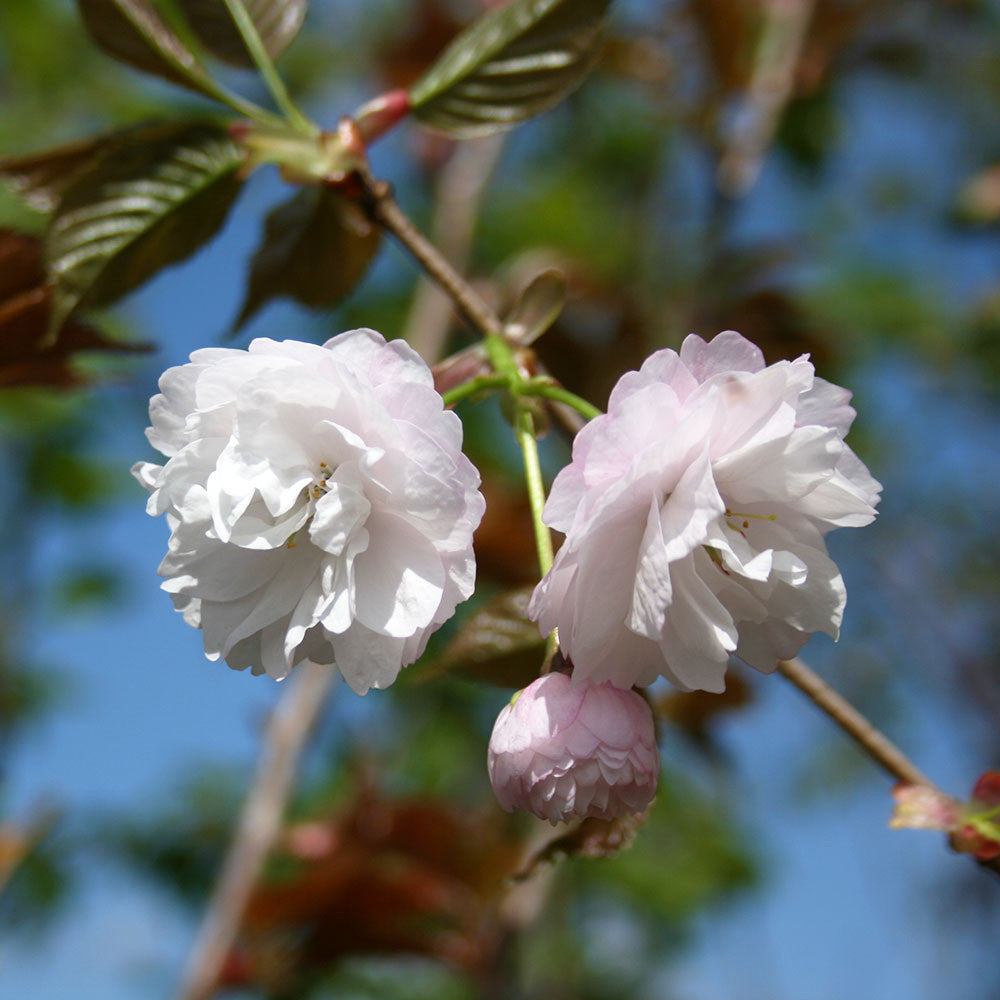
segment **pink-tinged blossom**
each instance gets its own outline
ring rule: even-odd
[[[606,414],[591,421],[575,438],[572,463],[557,476],[544,512],[546,523],[566,535],[553,567],[535,591],[528,611],[546,633],[558,626],[562,650],[574,663],[574,676],[628,687],[649,684],[661,674],[682,689],[724,690],[726,665],[732,653],[766,673],[791,656],[818,630],[837,638],[846,596],[841,575],[827,553],[823,536],[834,527],[866,525],[873,520],[881,488],[843,440],[855,416],[848,391],[816,377],[807,356],[766,366],[759,348],[730,330],[707,342],[692,334],[679,351],[661,350],[617,382]]]
[[[473,592],[475,569],[471,537],[485,510],[477,471],[462,453],[462,426],[457,416],[445,410],[426,364],[402,341],[387,342],[372,330],[356,330],[339,335],[321,346],[293,341],[253,340],[248,350],[206,349],[193,352],[190,363],[166,371],[150,404],[149,441],[168,458],[164,466],[138,462],[132,473],[151,493],[146,510],[152,515],[165,514],[172,536],[158,573],[188,623],[202,630],[206,656],[281,679],[302,659],[335,664],[358,693],[392,684],[402,667],[419,657],[431,633]]]
[[[489,773],[498,801],[505,810],[522,809],[554,823],[585,817],[612,818],[643,811],[655,794],[659,764],[652,713],[647,702],[635,692],[608,684],[574,683],[563,672],[542,676],[518,694],[498,717],[490,741],[488,757]]]

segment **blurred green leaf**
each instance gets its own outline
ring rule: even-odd
[[[93,610],[101,610],[107,605],[115,602],[123,596],[123,582],[120,573],[112,567],[97,567],[78,570],[67,575],[58,582],[56,600],[59,609],[65,612],[77,612]]]
[[[210,52],[224,61],[238,66],[253,67],[254,63],[235,24],[224,0],[177,0],[195,34]],[[297,37],[306,13],[308,0],[243,0],[245,8],[257,31],[266,50],[273,60]]]
[[[101,161],[78,176],[64,193],[46,236],[46,260],[55,285],[51,326],[56,330],[76,308],[109,304],[138,287],[160,270],[189,256],[219,230],[243,183],[238,173],[244,156],[225,130],[208,124],[184,122],[166,124],[138,133],[112,157]]]
[[[196,57],[165,22],[150,0],[76,0],[86,28],[94,41],[108,53],[126,64],[208,96],[213,96],[217,89],[207,72]]]
[[[330,187],[307,187],[271,212],[266,219],[262,241],[252,260],[244,302],[234,326],[237,330],[271,299],[284,295],[312,308],[330,308],[347,296],[363,277],[380,244],[380,230],[371,224],[359,207]]]
[[[580,83],[595,61],[603,36],[605,16],[612,0],[513,0],[486,13],[456,39],[433,66],[409,90],[413,114],[426,125],[462,138],[481,136],[512,127],[553,107]]]
[[[505,593],[489,601],[468,620],[457,635],[445,648],[430,674],[449,672],[463,674],[501,687],[522,688],[537,677],[543,659],[545,642],[536,625],[527,618],[527,607],[532,591],[530,587]]]

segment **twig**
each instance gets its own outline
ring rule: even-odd
[[[793,93],[795,78],[808,25],[813,13],[814,0],[764,0],[764,20],[754,66],[744,103],[721,156],[717,174],[717,185],[727,197],[736,198],[746,194],[757,180],[765,154],[774,137],[783,111]]]
[[[365,188],[363,204],[372,219],[394,235],[414,257],[428,275],[434,279],[450,298],[458,311],[475,329],[485,336],[498,335],[502,332],[502,322],[493,310],[417,228],[394,199],[391,184],[364,177]]]
[[[880,766],[899,781],[916,785],[922,785],[944,794],[908,757],[849,702],[829,685],[801,660],[797,659],[778,662],[778,671],[800,690],[834,721]],[[989,861],[979,861],[981,866],[1000,876],[1000,858]]]
[[[915,764],[872,723],[800,659],[779,662],[778,670],[839,725],[884,769],[901,782],[935,787],[932,781],[917,768]]]
[[[430,230],[431,240],[459,273],[465,271],[483,193],[502,151],[507,136],[500,134],[482,139],[459,143],[435,184],[435,211]],[[437,359],[442,355],[452,315],[450,299],[429,279],[421,278],[418,283],[408,317],[404,326],[403,338],[425,359]]]
[[[247,798],[219,878],[212,895],[190,958],[182,985],[177,994],[178,1000],[205,1000],[214,993],[222,966],[234,942],[243,914],[270,850],[279,831],[286,804],[292,790],[299,760],[337,674],[334,667],[309,662],[297,668],[269,721],[255,779]]]

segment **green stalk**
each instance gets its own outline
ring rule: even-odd
[[[589,420],[601,415],[602,411],[588,401],[562,387],[547,381],[529,381],[520,388],[521,395],[541,397],[567,405]]]
[[[507,387],[509,379],[506,375],[482,375],[474,378],[444,393],[443,397],[446,407],[452,407],[462,400],[478,393],[491,389]]]
[[[224,0],[231,16],[260,74],[277,105],[291,123],[301,130],[316,135],[319,130],[298,108],[292,100],[283,81],[278,73],[242,0]]]
[[[543,577],[551,569],[554,558],[553,546],[550,531],[541,518],[546,499],[535,433],[534,418],[530,409],[518,403],[516,417],[516,435],[523,454],[527,489],[530,504],[540,571]]]

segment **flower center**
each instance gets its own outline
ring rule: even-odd
[[[745,530],[749,528],[751,520],[776,521],[778,516],[777,514],[759,514],[735,512],[727,507],[724,513],[727,526],[732,530],[737,532],[745,537]]]
[[[319,462],[319,478],[311,486],[306,488],[307,495],[314,500],[318,500],[329,491],[327,484],[328,478],[333,474],[334,470],[325,462]]]

